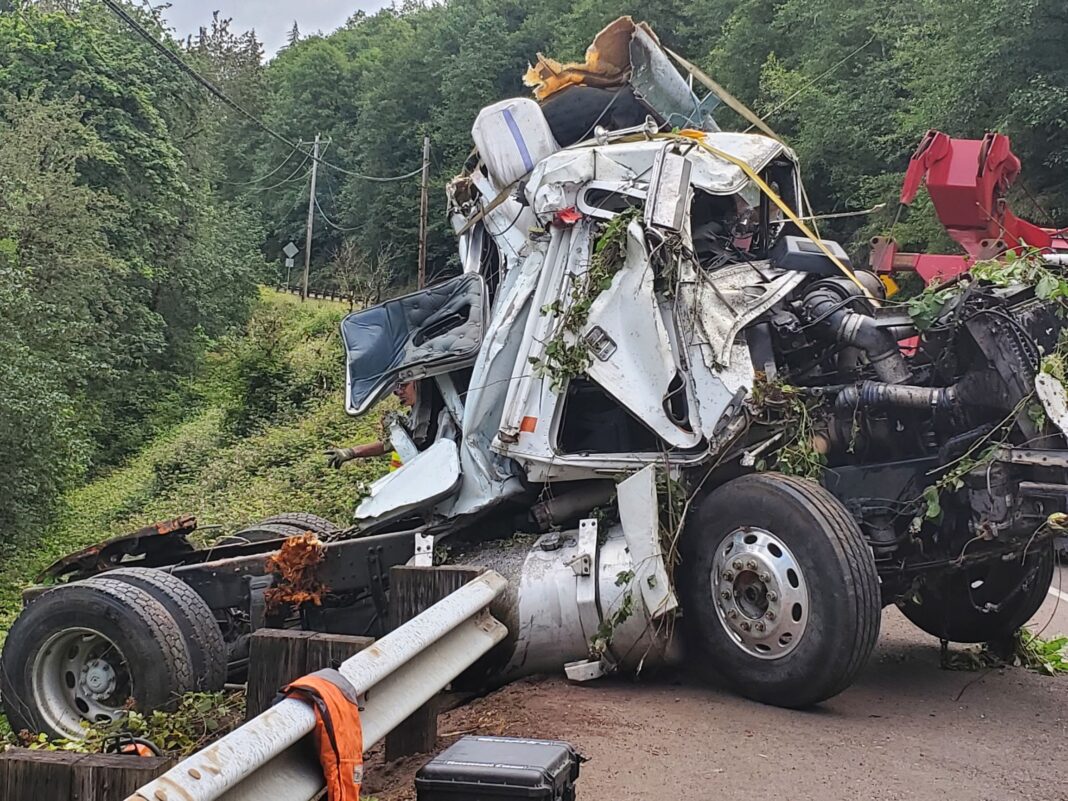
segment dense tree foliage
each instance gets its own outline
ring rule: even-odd
[[[445,269],[452,251],[441,188],[470,151],[470,125],[482,104],[507,96],[527,94],[520,76],[539,50],[560,58],[577,58],[600,28],[623,13],[648,21],[669,46],[691,58],[768,119],[801,156],[815,208],[827,211],[856,210],[887,202],[881,215],[839,224],[833,233],[857,243],[889,227],[898,210],[894,202],[907,158],[926,129],[936,127],[958,136],[978,136],[989,129],[1009,133],[1026,167],[1017,205],[1021,213],[1045,224],[1068,219],[1068,66],[1061,53],[1068,31],[1068,14],[1060,0],[902,0],[896,3],[856,0],[451,0],[445,4],[406,2],[372,16],[357,14],[343,28],[327,36],[306,36],[285,48],[267,69],[269,99],[263,113],[290,136],[310,138],[317,130],[332,141],[329,157],[352,169],[375,176],[397,175],[418,167],[422,135],[433,138],[432,253],[433,269]],[[329,222],[320,218],[312,261],[325,267],[346,238],[371,255],[388,242],[400,249],[405,277],[414,273],[418,194],[415,180],[397,184],[376,183],[326,170],[320,200]],[[262,196],[260,206],[276,247],[302,232],[307,170],[299,170],[290,183]],[[923,200],[894,227],[896,236],[908,247],[949,246]],[[258,152],[263,173],[287,158],[286,147],[265,140]],[[738,122],[725,110],[720,119],[727,128]]]
[[[802,158],[811,200],[819,211],[855,210],[886,202],[880,214],[838,222],[832,233],[857,247],[895,222],[897,192],[909,152],[931,126],[966,137],[997,129],[1009,134],[1025,166],[1016,209],[1039,223],[1068,222],[1068,16],[1062,0],[684,0],[405,0],[375,15],[358,14],[328,36],[293,31],[286,46],[267,64],[253,34],[236,34],[222,18],[207,19],[199,36],[176,42],[149,10],[129,6],[167,45],[283,136],[307,143],[320,132],[328,165],[320,168],[312,285],[364,286],[366,297],[377,297],[393,272],[401,286],[415,273],[418,181],[379,182],[419,167],[423,135],[432,137],[430,273],[439,274],[455,266],[442,189],[470,152],[470,126],[481,105],[526,92],[520,77],[538,52],[577,59],[598,29],[623,13],[649,22],[669,47],[686,54],[769,120]],[[24,525],[85,471],[114,463],[189,406],[181,378],[194,371],[205,346],[244,321],[263,254],[272,264],[271,277],[284,277],[279,250],[290,239],[302,246],[311,160],[213,99],[94,2],[6,0],[0,9],[0,372],[7,395],[0,411],[0,526]],[[908,248],[949,246],[922,202],[896,220],[895,235]],[[720,116],[725,128],[739,125],[725,109]]]
[[[227,200],[211,188],[222,167],[216,155],[220,139],[230,133],[212,105],[158,53],[137,42],[98,5],[71,12],[28,5],[0,14],[0,373],[4,392],[0,412],[0,531],[24,530],[42,520],[58,492],[88,472],[113,464],[140,445],[158,428],[184,413],[183,379],[194,371],[206,345],[243,321],[263,269],[258,218],[238,200]],[[206,37],[189,56],[224,71],[232,36]]]

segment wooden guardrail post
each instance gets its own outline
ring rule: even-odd
[[[176,763],[173,757],[138,757],[122,755],[86,754],[63,751],[49,751],[14,748],[0,753],[0,799],[16,801],[115,801],[126,797]]]
[[[437,567],[393,566],[390,573],[389,628],[393,630],[427,609],[484,572],[486,568],[450,565]],[[434,750],[437,738],[437,718],[440,706],[439,697],[434,697],[385,736],[385,759],[390,761],[414,754]]]
[[[261,713],[271,705],[281,687],[299,677],[324,668],[336,668],[343,662],[374,642],[374,638],[308,631],[280,629],[259,629],[251,637],[246,710],[246,721]]]

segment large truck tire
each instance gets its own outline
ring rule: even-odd
[[[852,516],[828,491],[814,482],[774,473],[741,476],[721,486],[700,501],[681,539],[678,575],[690,662],[712,679],[716,673],[739,693],[764,703],[793,708],[808,707],[836,695],[851,684],[869,656],[878,636],[881,613],[879,583],[873,556]]]
[[[138,710],[173,709],[180,695],[194,688],[193,666],[182,630],[165,606],[142,588],[120,581],[103,578],[63,585],[43,593],[27,605],[9,630],[0,659],[0,689],[4,710],[13,729],[44,733],[54,738],[82,739],[85,735],[82,720],[97,723],[120,719],[132,698]]]
[[[928,576],[919,586],[915,597],[902,602],[901,609],[905,616],[920,629],[938,638],[963,643],[998,642],[1008,639],[1035,614],[1043,603],[1052,581],[1055,561],[1052,541],[1033,548],[1024,560],[995,561],[960,570]]]
[[[218,547],[255,544],[286,539],[304,534],[308,529],[293,525],[280,523],[255,523],[214,543]]]
[[[227,647],[220,629],[210,608],[201,596],[182,580],[165,571],[146,568],[120,568],[89,580],[94,581],[101,579],[122,581],[146,591],[162,604],[178,624],[187,645],[194,673],[194,689],[201,692],[221,691],[227,676]]]
[[[319,535],[328,535],[333,534],[341,530],[339,526],[326,518],[309,513],[299,512],[278,514],[263,520],[259,524],[281,524],[299,528],[303,531],[311,531]]]

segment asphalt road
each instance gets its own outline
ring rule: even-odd
[[[624,799],[719,801],[899,801],[1068,801],[1068,677],[1047,677],[1017,668],[963,672],[940,669],[938,642],[913,627],[894,608],[884,611],[882,635],[873,657],[853,687],[815,710],[800,712],[764,706],[686,679],[667,677],[635,683],[621,680],[572,685],[556,677],[520,682],[440,718],[441,747],[465,732],[566,739],[589,757],[578,786],[580,801],[618,801]],[[367,790],[386,801],[413,797],[410,777],[427,756],[386,768],[372,764]],[[1034,624],[1047,636],[1068,632],[1068,568],[1062,567]]]

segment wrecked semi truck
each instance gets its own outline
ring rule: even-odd
[[[721,131],[715,121],[716,93],[699,98],[648,28],[624,17],[598,35],[583,64],[564,65],[542,57],[527,75],[537,97],[506,100],[482,110],[473,126],[476,151],[448,188],[449,212],[458,237],[462,275],[346,317],[347,411],[365,415],[400,382],[418,382],[415,405],[405,418],[390,417],[391,442],[404,464],[369,487],[348,529],[309,515],[281,515],[207,548],[190,544],[196,521],[183,518],[73,554],[47,571],[56,588],[32,588],[3,648],[2,703],[14,726],[78,737],[82,721],[114,720],[130,696],[143,706],[165,706],[180,690],[214,688],[244,668],[250,631],[268,624],[371,635],[383,632],[392,564],[485,564],[511,580],[494,610],[510,634],[468,680],[483,686],[527,673],[564,670],[577,681],[679,660],[759,701],[793,707],[816,704],[849,686],[875,645],[883,606],[896,603],[913,623],[936,637],[969,643],[1007,638],[1038,609],[1054,570],[1049,516],[1065,511],[1067,454],[1061,303],[1047,281],[1063,281],[1056,265],[1030,258],[1008,271],[959,276],[909,307],[886,297],[886,284],[874,273],[854,268],[841,246],[814,236],[795,155],[775,137]]]

